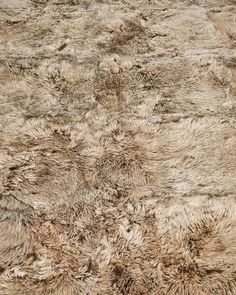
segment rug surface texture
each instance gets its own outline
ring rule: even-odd
[[[0,295],[236,295],[236,0],[0,0]]]

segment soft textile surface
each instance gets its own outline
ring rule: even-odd
[[[0,295],[236,295],[236,123],[236,0],[15,0],[0,0],[0,7],[0,183]]]

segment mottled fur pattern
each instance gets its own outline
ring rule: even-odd
[[[236,126],[235,122],[236,68],[236,0],[176,0],[126,0],[0,0],[0,62],[0,263],[0,295],[222,295],[236,295]]]

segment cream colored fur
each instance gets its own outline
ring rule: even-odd
[[[235,0],[150,0],[0,0],[0,7],[0,205],[0,295],[236,295],[236,110],[235,106],[236,84],[236,4]]]

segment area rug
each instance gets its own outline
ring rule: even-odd
[[[0,295],[236,295],[236,55],[236,0],[0,0],[0,249]]]

